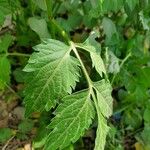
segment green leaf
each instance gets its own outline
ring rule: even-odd
[[[7,52],[7,51],[13,40],[13,37],[9,34],[7,34],[3,36],[0,40],[0,53],[3,52]]]
[[[104,150],[106,141],[106,137],[109,130],[109,127],[107,126],[107,122],[105,118],[102,116],[101,112],[99,112],[98,119],[98,128],[96,134],[97,135],[96,138],[94,150]]]
[[[150,109],[146,108],[148,109],[145,109],[144,114],[144,121],[150,124],[150,115],[149,117],[150,113]]]
[[[92,31],[90,35],[86,40],[84,43],[87,45],[91,45],[91,46],[95,47],[96,50],[99,54],[101,51],[101,47],[100,43],[96,41],[97,40],[95,39],[100,37],[99,31],[97,30],[93,31]]]
[[[13,134],[12,130],[8,128],[0,128],[0,142],[4,142],[10,139]]]
[[[108,73],[112,73],[117,74],[120,70],[119,60],[112,51],[108,51],[108,53],[109,57],[108,55],[109,59],[108,72]]]
[[[26,134],[27,133],[32,130],[32,129],[34,125],[34,123],[30,120],[23,120],[18,126],[18,127],[19,132]]]
[[[8,85],[10,81],[10,77],[11,69],[10,71],[11,68],[10,63],[6,56],[0,56],[0,89],[4,89],[7,83]]]
[[[113,34],[116,34],[117,30],[116,31],[116,27],[112,20],[108,18],[104,17],[102,21],[102,25],[104,30],[104,34],[105,33],[107,38],[110,40],[112,38]]]
[[[126,2],[128,5],[131,11],[133,10],[138,3],[140,1],[136,0],[126,0]]]
[[[31,112],[36,111],[40,111],[44,110],[45,106],[46,107],[48,111],[49,109],[56,105],[57,100],[72,92],[72,88],[74,89],[78,80],[79,76],[79,65],[80,67],[78,60],[70,55],[71,49],[72,48],[66,45],[61,42],[54,40],[50,39],[46,41],[45,41],[34,48],[37,52],[33,53],[27,65],[23,71],[30,72],[28,76],[27,77],[27,82],[29,83],[25,91],[26,115],[29,115]]]
[[[13,73],[14,79],[19,83],[23,83],[25,79],[25,72],[23,72],[21,68],[18,68],[14,70]]]
[[[53,129],[51,133],[49,134],[47,142],[45,148],[48,149],[54,150],[58,149],[62,149],[68,146],[73,142],[77,141],[79,137],[83,135],[86,129],[88,129],[91,123],[92,123],[92,119],[94,118],[94,108],[92,102],[90,98],[90,91],[82,91],[68,96],[63,99],[63,103],[58,106],[55,113],[56,115],[54,119],[52,119],[52,121],[49,127],[49,128]]]
[[[104,0],[103,2],[102,9],[103,14],[106,13],[108,13],[112,11],[116,12],[123,7],[123,0],[110,0],[112,1],[108,0]]]
[[[106,72],[105,68],[104,63],[100,55],[101,54],[96,53],[98,52],[92,53],[91,51],[91,57],[93,65],[93,68],[94,66],[96,70],[100,75],[102,78],[102,72],[106,74]]]
[[[105,117],[109,118],[112,114],[113,101],[111,95],[111,91],[112,89],[110,83],[104,80],[101,80],[101,81],[94,83],[95,93],[96,91],[97,103],[97,107],[96,107],[98,118],[98,127],[96,135],[95,147],[94,150],[104,150],[106,138],[109,128],[107,125],[107,121],[106,121]]]
[[[141,134],[143,143],[145,144],[145,147],[148,147],[144,150],[149,150],[150,146],[150,141],[149,143],[150,139],[150,126],[149,125],[145,125],[144,129]]]
[[[4,21],[6,16],[11,13],[11,9],[9,4],[8,1],[9,0],[1,0],[0,3],[0,26],[3,25]]]
[[[44,0],[33,0],[34,3],[41,9],[45,11],[47,10],[46,1]]]
[[[95,67],[96,71],[101,75],[99,76],[102,76],[102,72],[106,74],[106,72],[105,68],[104,63],[100,55],[100,52],[99,54],[97,50],[96,52],[96,48],[93,46],[89,44],[88,45],[85,41],[85,43],[81,44],[83,43],[77,43],[76,46],[77,47],[85,50],[89,52],[91,57],[92,62],[92,66]]]
[[[98,103],[98,105],[100,110],[103,115],[104,116],[108,118],[109,117],[112,115],[113,105],[113,100],[111,94],[112,89],[110,83],[104,80],[101,80],[101,81],[94,83],[94,89],[95,87]]]
[[[45,19],[39,19],[35,17],[32,17],[28,19],[28,23],[31,29],[37,33],[41,39],[44,38],[50,38],[50,35],[47,27],[47,23],[46,23]]]
[[[149,16],[145,16],[142,10],[141,12],[140,10],[139,14],[139,18],[143,26],[144,30],[149,30],[150,29],[149,24],[150,20]]]
[[[93,68],[94,66],[96,70],[100,75],[101,76],[102,76],[102,72],[106,74],[106,71],[104,63],[100,55],[101,47],[101,45],[94,39],[97,37],[99,37],[99,33],[94,31],[94,33],[93,31],[89,37],[88,37],[84,43],[86,45],[88,46],[86,47],[90,46],[90,47],[86,50],[90,52],[90,54],[92,62]],[[93,49],[92,47],[93,50],[91,51],[90,49],[92,48],[90,48],[92,45]]]
[[[7,15],[11,14],[16,12],[20,6],[20,1],[18,0],[0,0],[0,26],[2,26],[5,20]]]

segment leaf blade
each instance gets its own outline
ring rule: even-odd
[[[27,82],[29,83],[25,91],[26,114],[28,115],[32,112],[37,110],[40,111],[44,110],[45,108],[48,110],[54,106],[58,100],[72,91],[72,88],[74,88],[79,77],[79,63],[76,58],[70,56],[70,51],[71,51],[70,47],[58,41],[54,40],[50,39],[52,40],[45,41],[41,44],[35,47],[36,52],[31,56],[27,65],[24,69],[24,71],[29,72],[28,79],[27,77]],[[32,76],[30,79],[30,75]]]
[[[75,142],[84,132],[88,128],[91,123],[93,118],[94,118],[94,108],[90,100],[90,92],[88,91],[84,92],[82,92],[74,94],[68,96],[63,99],[63,104],[60,105],[56,111],[56,116],[52,121],[52,122],[49,127],[52,128],[53,128],[53,130],[49,135],[48,140],[46,145],[46,149],[51,148],[51,150],[54,150],[59,148],[62,149],[68,146],[71,142]],[[57,141],[55,140],[56,138],[57,136]]]

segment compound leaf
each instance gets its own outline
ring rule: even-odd
[[[56,113],[56,117],[52,120],[52,122],[49,127],[49,128],[53,129],[51,133],[49,134],[46,146],[44,147],[47,149],[55,150],[58,149],[62,149],[66,147],[73,142],[77,141],[78,138],[83,135],[86,129],[88,129],[88,128],[92,122],[92,118],[94,118],[94,108],[92,102],[90,98],[90,92],[88,91],[83,91],[68,96],[63,99],[63,103],[58,106],[55,113]]]
[[[25,91],[26,116],[27,114],[28,116],[31,112],[39,110],[39,112],[43,110],[45,109],[43,108],[49,109],[56,105],[57,100],[72,92],[72,87],[73,89],[76,85],[76,81],[78,81],[79,73],[79,64],[78,60],[70,55],[71,49],[70,47],[66,45],[59,41],[50,39],[50,40],[45,41],[34,48],[36,52],[32,54],[31,58],[29,59],[28,63],[25,68],[24,71],[29,72],[27,76],[27,82],[28,84]]]

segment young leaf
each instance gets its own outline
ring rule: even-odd
[[[50,38],[50,35],[47,27],[47,23],[46,23],[45,19],[39,19],[35,17],[32,17],[28,19],[28,23],[31,29],[37,33],[41,39],[44,38]]]
[[[108,55],[109,59],[108,72],[108,73],[112,73],[117,74],[120,70],[119,60],[112,51],[108,51],[108,53],[109,57]]]
[[[56,116],[52,121],[52,122],[49,126],[49,128],[53,129],[51,133],[49,134],[45,148],[46,150],[49,149],[54,150],[58,149],[62,149],[68,146],[73,142],[73,143],[78,140],[79,137],[83,135],[86,129],[88,129],[88,128],[92,122],[92,120],[94,117],[94,108],[92,102],[90,98],[90,91],[82,91],[68,96],[63,99],[63,103],[59,105],[57,109],[56,110]]]
[[[59,41],[50,39],[51,40],[43,41],[43,43],[38,45],[34,48],[36,52],[31,56],[27,65],[23,71],[30,72],[27,78],[28,85],[25,91],[26,116],[27,114],[28,116],[31,112],[39,110],[40,111],[44,110],[45,107],[48,102],[48,104],[47,108],[49,109],[55,105],[58,99],[59,99],[72,92],[72,87],[73,89],[76,85],[76,81],[78,81],[79,73],[79,65],[80,67],[78,60],[70,55],[71,49],[70,47],[66,45]]]
[[[76,47],[83,49],[89,52],[91,57],[93,68],[94,66],[96,70],[100,75],[101,76],[102,76],[102,72],[105,73],[106,73],[106,72],[105,68],[104,63],[100,55],[96,50],[94,46],[89,45],[85,43],[84,44],[80,43],[79,43],[75,45],[77,46]]]
[[[103,60],[102,59],[98,53],[97,52],[93,53],[91,51],[91,57],[93,65],[93,68],[94,66],[96,70],[100,75],[102,78],[102,72],[106,74],[106,72]]]
[[[139,18],[143,26],[144,30],[149,30],[150,29],[149,24],[150,20],[149,17],[144,15],[143,11],[140,11],[139,14]]]
[[[93,66],[93,68],[94,66],[96,70],[100,75],[101,76],[102,76],[102,72],[106,74],[106,72],[105,68],[104,63],[100,55],[101,47],[101,45],[94,39],[99,36],[98,32],[92,32],[91,34],[86,40],[84,44],[88,46],[93,46],[93,51],[94,49],[93,53],[90,49],[90,55],[92,60]]]

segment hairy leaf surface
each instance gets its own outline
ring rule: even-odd
[[[113,101],[111,95],[111,87],[109,83],[104,80],[102,80],[99,82],[94,83],[94,87],[96,91],[97,101],[97,110],[98,122],[98,126],[96,136],[95,146],[94,150],[104,150],[105,144],[107,133],[109,129],[108,125],[107,127],[107,122],[105,118],[106,117],[108,118],[111,114],[112,116],[112,103]]]
[[[95,146],[94,150],[104,150],[106,141],[106,138],[109,128],[107,125],[107,121],[106,120],[102,115],[100,111],[99,110],[98,122],[98,126],[96,135],[98,135],[96,137]]]
[[[106,72],[105,68],[104,63],[100,55],[96,50],[94,46],[90,45],[88,45],[85,43],[83,44],[79,43],[75,45],[77,46],[77,47],[85,50],[89,52],[91,57],[93,68],[94,66],[96,70],[100,75],[101,76],[102,76],[102,72],[105,73],[106,73]]]
[[[30,58],[28,63],[24,70],[29,73],[27,80],[28,84],[26,89],[25,92],[26,97],[25,98],[26,109],[26,113],[28,116],[31,112],[36,111],[42,111],[45,107],[45,105],[48,110],[56,104],[56,100],[61,98],[69,93],[71,93],[73,88],[76,86],[76,81],[78,81],[79,73],[79,64],[78,60],[70,55],[71,48],[61,42],[55,40],[49,39],[51,40],[43,41],[43,43],[38,45],[34,48],[36,52],[32,54],[31,58]]]
[[[55,150],[58,149],[62,149],[69,145],[72,141],[73,142],[77,141],[78,138],[83,135],[86,129],[88,129],[88,128],[92,122],[92,118],[94,118],[94,108],[92,102],[90,98],[90,92],[88,91],[82,91],[84,92],[79,92],[68,96],[63,99],[63,103],[59,105],[55,113],[56,113],[56,117],[52,120],[52,122],[49,127],[53,129],[51,133],[49,134],[46,146],[44,147],[47,149]]]
[[[98,103],[98,105],[102,114],[104,115],[102,116],[109,117],[110,117],[112,113],[113,103],[111,102],[113,102],[111,94],[111,87],[110,83],[109,83],[104,80],[99,81],[101,82],[97,82],[95,83],[95,87]]]

